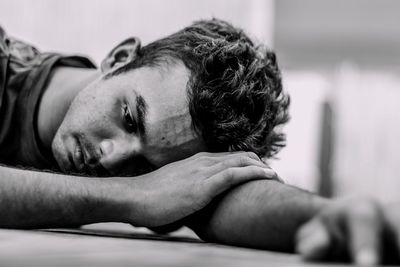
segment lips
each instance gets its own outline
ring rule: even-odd
[[[79,139],[76,139],[76,143],[72,158],[73,160],[74,165],[77,171],[83,171],[83,170],[85,167],[85,163],[84,156],[81,145],[80,144]]]
[[[85,146],[81,138],[75,137],[74,146],[72,156],[72,161],[75,168],[79,173],[83,173],[88,174],[92,176],[110,176],[109,172],[99,163],[99,157],[93,156],[92,157],[92,153],[89,153],[91,145],[87,142]]]

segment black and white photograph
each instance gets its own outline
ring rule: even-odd
[[[174,267],[349,266],[400,266],[400,1],[392,0],[31,0],[0,0],[0,267],[18,266],[41,267],[96,266]]]

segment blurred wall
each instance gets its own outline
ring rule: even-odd
[[[0,0],[0,24],[11,34],[33,43],[43,50],[53,50],[74,53],[88,54],[98,62],[116,45],[127,37],[134,36],[139,36],[144,44],[155,39],[176,31],[198,19],[216,17],[225,19],[245,29],[253,36],[262,41],[272,45],[274,4],[274,0],[121,0]]]
[[[304,114],[304,118],[296,118],[307,122],[306,115],[311,123],[298,127],[296,131],[288,131],[289,137],[299,135],[315,145],[319,145],[320,139],[308,139],[307,135],[318,136],[315,132],[321,131],[321,124],[316,117],[321,117],[321,108],[312,91],[324,96],[333,108],[332,134],[334,146],[330,162],[331,168],[331,175],[322,175],[315,170],[319,177],[307,179],[310,185],[315,180],[314,188],[318,188],[318,184],[325,183],[332,186],[331,191],[337,196],[358,193],[368,193],[386,202],[398,199],[397,191],[400,186],[399,142],[400,132],[400,15],[400,1],[392,0],[373,0],[369,1],[357,0],[280,0],[275,3],[276,10],[275,19],[275,47],[284,70],[307,80],[307,83],[299,83],[289,75],[285,75],[293,87],[288,90],[297,91],[303,107],[298,110],[307,110],[306,105],[313,106],[314,113]],[[312,166],[317,166],[320,155],[313,149]],[[317,80],[325,82],[312,84]],[[295,142],[302,142],[297,136]],[[292,112],[293,118],[299,114]]]
[[[333,183],[336,195],[346,195],[354,193],[366,193],[371,194],[385,202],[399,201],[398,191],[400,187],[400,159],[399,155],[400,147],[400,72],[392,70],[383,69],[366,70],[357,65],[350,63],[345,63],[337,69],[335,76],[335,90],[332,95],[336,120],[335,125],[336,151],[333,164]]]
[[[351,61],[363,66],[378,67],[376,66],[398,65],[400,54],[400,1],[394,0],[299,0],[278,0],[276,4],[275,42],[280,56],[286,66],[299,68],[312,67],[319,70],[323,66],[331,67],[344,61]]]

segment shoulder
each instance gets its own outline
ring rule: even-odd
[[[6,34],[4,30],[0,24],[0,56],[3,56],[4,52],[5,53],[7,45],[6,42]]]
[[[40,54],[38,50],[32,45],[24,41],[22,41],[7,34],[3,27],[0,24],[0,55],[3,57],[8,57],[13,62],[25,63],[30,62],[34,59]]]

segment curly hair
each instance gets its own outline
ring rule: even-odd
[[[161,62],[168,62],[168,59],[180,59],[191,72],[191,76],[187,87],[189,102],[189,109],[192,119],[194,128],[202,137],[210,152],[242,150],[255,152],[261,157],[272,157],[285,145],[285,134],[280,131],[280,126],[289,120],[288,108],[291,98],[283,91],[281,76],[275,53],[261,45],[255,45],[251,39],[241,30],[224,21],[216,19],[198,21],[187,27],[171,35],[142,47],[134,61],[113,73],[114,75],[141,66],[157,65]]]

